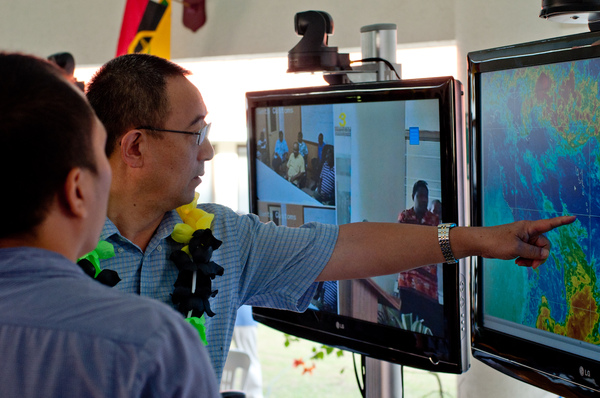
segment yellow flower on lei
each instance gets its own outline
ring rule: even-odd
[[[199,229],[209,229],[214,218],[214,214],[209,213],[197,208],[197,203],[200,194],[196,191],[194,199],[191,203],[178,207],[176,210],[183,222],[176,224],[172,233],[171,236],[176,242],[181,243],[188,244],[194,232]],[[182,250],[189,254],[188,248],[186,245]]]

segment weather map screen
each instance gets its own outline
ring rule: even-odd
[[[513,261],[494,260],[478,257],[472,259],[472,304],[471,352],[474,358],[511,377],[563,396],[574,397],[599,396],[600,392],[600,270],[598,266],[600,229],[600,44],[600,31],[476,51],[468,54],[469,76],[469,94],[468,155],[471,217],[473,225],[491,226],[520,220],[548,218],[563,215],[575,215],[576,221],[545,234],[552,244],[547,262],[535,269],[517,266]]]
[[[566,214],[578,216],[573,225],[555,230],[547,234],[553,245],[548,261],[538,269],[518,268],[503,261],[486,260],[483,283],[486,287],[483,305],[486,326],[526,337],[534,334],[538,341],[584,355],[600,355],[599,318],[600,288],[596,282],[600,272],[596,267],[600,249],[596,242],[600,236],[600,103],[598,85],[600,81],[600,59],[583,60],[492,72],[481,74],[481,121],[482,175],[482,225],[493,225],[524,219],[537,219]]]

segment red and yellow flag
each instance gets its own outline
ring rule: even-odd
[[[131,53],[144,53],[159,56],[170,60],[171,23],[171,0],[127,0],[123,18],[116,56]]]

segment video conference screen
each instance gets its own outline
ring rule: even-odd
[[[553,246],[548,261],[537,269],[520,268],[501,260],[483,260],[483,323],[486,327],[578,355],[597,360],[600,354],[599,315],[600,294],[598,261],[600,257],[600,132],[600,60],[596,58],[482,73],[480,83],[482,225],[493,225],[524,219],[536,219],[561,215],[577,215],[575,224],[556,229],[547,234]]]
[[[440,152],[440,106],[438,98],[417,100],[264,107],[255,109],[256,169],[256,190],[258,213],[261,221],[294,227],[314,221],[339,225],[352,222],[398,222],[437,225],[445,219],[441,212],[442,194]],[[438,337],[444,337],[444,322],[442,285],[443,267],[439,264],[397,274],[361,280],[321,283],[309,308]]]

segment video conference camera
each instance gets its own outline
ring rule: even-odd
[[[563,23],[588,24],[590,31],[600,31],[600,0],[542,0],[542,5],[539,17],[545,19],[552,20]]]
[[[323,11],[304,11],[296,14],[294,19],[296,33],[303,37],[298,44],[289,51],[288,56],[288,73],[299,72],[333,71],[346,70],[350,70],[350,65],[349,54],[338,54],[338,47],[328,47],[328,35],[333,34],[334,26],[332,17],[327,13]]]
[[[323,79],[331,85],[356,82],[383,81],[400,79],[401,65],[396,64],[396,24],[377,24],[361,27],[361,47],[362,59],[351,62],[349,54],[339,54],[337,47],[328,47],[328,36],[334,32],[333,18],[325,11],[304,11],[296,14],[294,20],[296,33],[303,37],[298,44],[288,52],[288,73],[307,72],[323,72]],[[361,62],[359,66],[350,67],[350,63]]]

